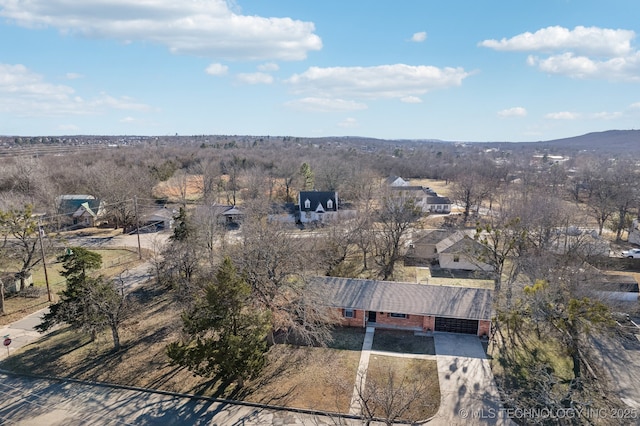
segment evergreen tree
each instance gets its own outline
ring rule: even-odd
[[[114,347],[116,351],[120,349],[120,342],[118,327],[122,318],[122,312],[125,305],[125,296],[123,292],[119,291],[115,283],[100,276],[95,277],[90,275],[90,271],[98,270],[102,264],[102,258],[100,254],[91,251],[80,247],[74,247],[67,250],[65,254],[59,258],[63,263],[63,270],[60,274],[65,277],[67,286],[60,294],[60,301],[51,305],[48,313],[44,315],[41,323],[35,329],[43,333],[58,324],[66,323],[75,329],[90,333],[92,340],[94,340],[98,332],[108,327],[112,332]]]
[[[314,174],[311,167],[308,163],[304,162],[300,168],[300,174],[302,178],[303,184],[303,190],[309,191],[314,189]]]
[[[65,254],[57,259],[63,262],[63,270],[60,274],[65,277],[67,286],[60,294],[60,301],[51,305],[48,313],[44,315],[42,323],[35,327],[39,332],[44,332],[61,323],[66,323],[75,328],[91,332],[93,339],[97,331],[90,325],[96,322],[90,318],[96,315],[91,309],[87,295],[90,287],[95,284],[96,278],[89,276],[87,272],[99,269],[102,264],[102,255],[80,247],[74,247],[67,250]]]
[[[268,314],[252,307],[250,302],[251,288],[239,273],[229,257],[225,257],[216,274],[215,281],[205,286],[205,296],[194,308],[183,314],[184,331],[190,336],[186,342],[172,342],[167,349],[168,354],[175,364],[184,366],[197,374],[209,377],[218,375],[227,380],[236,380],[239,388],[243,386],[244,380],[258,373],[266,362],[265,354],[267,349],[266,338],[270,325]]]
[[[178,242],[186,241],[190,237],[194,234],[195,231],[187,216],[187,213],[184,207],[180,207],[178,214],[174,218],[174,222],[175,224],[173,234],[170,238],[170,240]]]

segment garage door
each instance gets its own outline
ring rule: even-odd
[[[479,320],[474,320],[460,319],[440,317],[436,317],[435,322],[435,331],[451,332],[469,334],[477,334],[478,330]]]

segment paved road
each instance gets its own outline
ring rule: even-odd
[[[14,352],[17,349],[27,345],[39,339],[43,335],[34,330],[34,327],[41,322],[41,318],[49,309],[45,308],[29,315],[13,323],[0,328],[0,340],[4,340],[4,336],[8,336],[11,340],[11,344],[9,346],[9,351],[7,351],[7,347],[4,346],[0,348],[0,360],[5,359],[9,354]]]
[[[277,425],[281,426],[296,425],[336,425],[335,419],[322,416],[266,409],[150,392],[146,392],[64,381],[33,379],[0,373],[0,424],[5,425],[34,426],[81,425],[104,426],[131,425],[160,425],[164,426],[177,425],[215,425],[244,426]],[[356,426],[362,423],[349,420],[340,424]]]
[[[137,234],[119,234],[121,235],[103,237],[87,236],[77,236],[67,237],[68,246],[75,246],[99,248],[104,247],[129,247],[137,249],[138,245]],[[170,231],[162,231],[164,232],[146,233],[140,233],[140,246],[145,249],[152,250],[159,250],[168,240],[171,235]]]

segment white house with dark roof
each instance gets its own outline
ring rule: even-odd
[[[488,289],[430,285],[408,283],[332,277],[318,277],[311,283],[323,297],[323,301],[328,307],[338,310],[344,326],[361,327],[374,326],[380,328],[400,328],[418,331],[442,331],[489,336],[491,329],[493,291]]]
[[[444,197],[436,195],[427,195],[426,202],[423,210],[428,212],[435,213],[440,213],[447,214],[451,212],[452,202],[448,197]]]
[[[333,220],[338,214],[338,194],[334,191],[300,191],[298,198],[298,206],[299,220],[301,223],[322,222]]]
[[[430,188],[421,186],[390,186],[390,189],[392,197],[403,202],[407,200],[413,200],[415,206],[419,208],[422,212],[443,213],[447,214],[451,212],[452,203],[449,198],[438,196],[437,193]]]

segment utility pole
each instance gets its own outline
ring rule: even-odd
[[[139,224],[138,211],[137,200],[137,196],[134,196],[134,209],[136,224],[136,228],[137,240],[138,248],[139,260],[142,260],[141,243],[140,244]]]
[[[42,239],[42,235],[44,231],[41,224],[41,220],[39,218],[39,226],[38,233],[42,259],[44,273],[47,291],[48,301],[52,302],[51,292],[50,289],[47,269],[46,264],[45,254]]]

